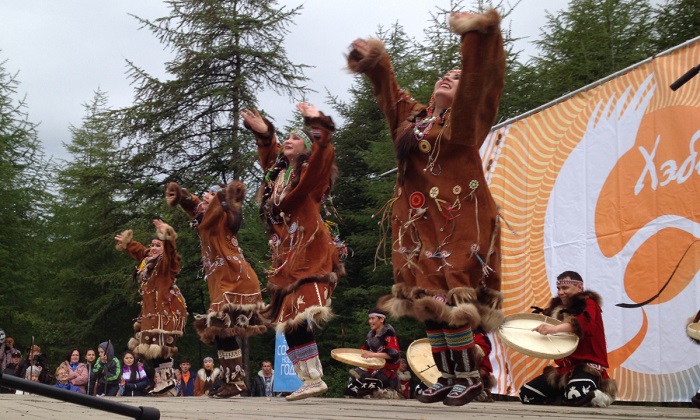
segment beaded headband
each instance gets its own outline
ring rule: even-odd
[[[564,284],[571,284],[573,285],[578,284],[583,285],[583,281],[572,279],[569,277],[565,277],[565,278],[558,280],[557,281],[557,286]]]
[[[304,142],[306,149],[311,149],[312,145],[311,139],[309,137],[304,131],[295,128],[290,131],[290,135],[296,135],[301,138]]]
[[[202,360],[205,362],[212,362],[214,361],[212,357],[207,356],[208,357],[206,357]]]
[[[386,315],[379,313],[374,312],[370,312],[368,316],[371,317],[373,316],[381,318],[386,318]]]

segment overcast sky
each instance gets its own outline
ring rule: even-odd
[[[93,99],[95,91],[99,89],[107,94],[111,108],[131,105],[134,91],[125,74],[127,59],[156,77],[165,78],[164,65],[172,56],[147,29],[139,29],[139,22],[129,14],[152,20],[170,14],[167,5],[159,0],[0,0],[0,61],[10,73],[18,73],[18,97],[25,96],[30,121],[40,124],[38,130],[47,155],[63,159],[68,158],[63,145],[71,140],[69,126],[80,127],[85,113],[83,105]],[[284,43],[291,61],[314,66],[306,71],[310,86],[318,92],[308,98],[322,110],[329,110],[324,104],[326,88],[343,100],[353,80],[352,76],[343,70],[345,63],[343,54],[353,39],[374,35],[379,26],[388,27],[397,21],[420,42],[425,27],[429,25],[429,12],[449,8],[450,0],[286,0],[278,3],[292,7],[303,4],[303,8]],[[538,38],[546,21],[545,10],[554,13],[566,7],[567,0],[522,0],[505,24],[509,25],[513,36],[525,38],[516,46],[527,54],[537,54],[531,42]],[[260,97],[260,105],[281,125],[292,117],[293,104],[288,99],[267,94]],[[513,5],[518,0],[508,0]],[[468,7],[472,2],[465,0]]]

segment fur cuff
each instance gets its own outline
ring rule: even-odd
[[[364,73],[375,67],[383,55],[386,53],[383,41],[376,38],[371,38],[366,41],[369,45],[370,49],[367,55],[363,57],[354,49],[346,56],[349,70],[354,73]]]
[[[180,202],[180,201],[184,195],[181,187],[175,182],[170,182],[167,186],[165,195],[167,203],[170,207],[176,207]]]
[[[485,14],[460,13],[452,14],[449,19],[449,24],[451,31],[459,35],[463,35],[468,32],[475,31],[486,33],[497,30],[501,19],[498,13],[495,9],[489,9]]]
[[[172,241],[177,239],[177,234],[173,228],[169,225],[165,223],[157,228],[156,233],[159,239],[163,241]]]
[[[256,142],[258,146],[263,147],[269,146],[271,142],[274,137],[275,131],[274,126],[267,118],[263,117],[263,119],[267,126],[267,131],[264,133],[259,133],[253,130],[248,123],[244,121],[245,128],[251,131],[255,134],[256,138]]]
[[[329,132],[334,132],[336,129],[335,125],[332,119],[321,112],[318,117],[305,117],[304,120],[305,125],[312,128],[321,128]]]
[[[133,237],[133,230],[126,230],[121,233],[122,237],[121,241],[119,241],[115,246],[116,250],[122,251],[126,249],[128,244],[132,241]]]

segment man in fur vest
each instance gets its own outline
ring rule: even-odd
[[[578,336],[579,342],[576,350],[569,356],[555,361],[556,366],[547,366],[542,374],[521,387],[519,394],[522,404],[537,404],[562,403],[566,405],[608,407],[614,400],[617,393],[616,382],[607,375],[608,364],[606,342],[601,308],[602,302],[600,295],[592,291],[585,291],[582,277],[575,271],[565,271],[557,277],[558,296],[552,299],[546,309],[535,310],[564,322],[558,325],[541,324],[533,330],[545,335],[571,331]]]

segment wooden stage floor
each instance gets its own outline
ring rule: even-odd
[[[382,400],[323,398],[313,398],[289,403],[282,398],[236,398],[220,400],[203,397],[175,398],[123,397],[111,397],[110,400],[137,407],[144,406],[158,408],[161,419],[185,420],[256,419],[367,419],[375,420],[392,419],[441,420],[473,418],[486,419],[554,420],[559,419],[700,419],[700,410],[690,407],[668,407],[615,404],[607,408],[574,408],[554,406],[526,406],[517,401],[486,403],[471,403],[462,407],[448,407],[441,404],[426,405],[413,400]],[[93,419],[104,420],[129,418],[82,406],[35,395],[0,394],[0,419],[6,420],[25,419],[59,419],[72,420]]]

